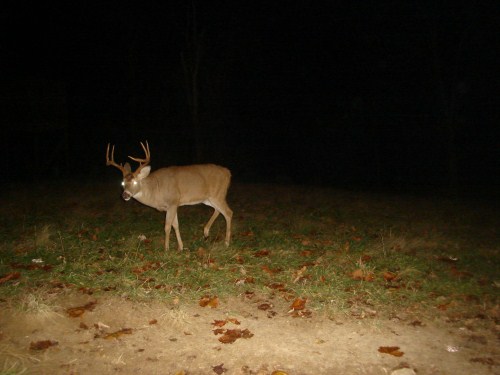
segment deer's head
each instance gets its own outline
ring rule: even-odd
[[[139,167],[134,171],[131,170],[131,166],[128,162],[123,165],[121,163],[117,164],[114,160],[114,144],[111,148],[111,154],[110,151],[110,144],[107,145],[106,160],[106,166],[113,166],[119,169],[123,175],[123,179],[122,183],[123,189],[122,198],[126,201],[133,197],[138,197],[141,193],[141,181],[147,177],[151,171],[151,167],[148,165],[150,161],[150,152],[147,140],[144,145],[141,141],[141,145],[145,154],[145,158],[137,158],[129,156],[130,159],[139,163]]]

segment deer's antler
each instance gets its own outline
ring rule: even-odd
[[[138,158],[130,156],[127,156],[132,160],[140,163],[140,165],[136,171],[135,170],[134,175],[137,175],[143,167],[147,166],[150,162],[150,151],[149,146],[147,141],[145,141],[146,147],[141,141],[140,143],[143,149],[145,154],[145,158]]]
[[[119,169],[123,174],[123,176],[125,176],[129,173],[122,164],[117,164],[114,160],[114,145],[112,146],[111,153],[111,158],[110,155],[110,146],[109,142],[107,146],[106,159],[106,165],[109,166],[113,166]]]

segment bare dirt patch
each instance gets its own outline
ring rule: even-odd
[[[40,309],[34,312],[22,312],[3,301],[0,311],[0,364],[5,374],[27,373],[32,374],[220,374],[269,374],[279,370],[289,375],[308,374],[461,374],[500,374],[499,362],[498,327],[490,320],[479,318],[461,322],[450,322],[444,318],[431,321],[419,320],[404,314],[386,318],[377,317],[358,319],[341,315],[334,318],[313,311],[309,317],[294,317],[287,311],[289,304],[274,302],[266,309],[258,309],[262,301],[249,300],[244,297],[221,300],[217,308],[204,307],[180,303],[176,305],[153,302],[142,303],[107,295],[90,296],[68,292],[54,297],[49,301],[50,309]],[[229,329],[247,333],[225,344],[220,339]],[[83,312],[76,314],[74,308],[82,308]]]

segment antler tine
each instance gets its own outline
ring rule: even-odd
[[[147,141],[145,141],[146,145],[146,147],[141,141],[140,143],[143,149],[145,154],[145,158],[137,158],[130,156],[128,156],[130,159],[140,163],[141,164],[140,169],[150,163],[150,151],[149,146]]]
[[[126,169],[120,164],[117,164],[114,160],[114,145],[112,146],[111,153],[111,159],[110,156],[110,146],[109,142],[107,146],[106,157],[106,165],[109,166],[114,166],[120,170],[123,174],[124,176],[128,173]]]

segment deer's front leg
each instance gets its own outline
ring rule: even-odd
[[[178,217],[177,212],[176,214],[173,223],[173,225],[175,232],[178,244],[178,248],[180,252],[181,251],[183,250],[183,243],[181,237],[179,228]]]
[[[168,251],[169,246],[170,242],[170,232],[172,229],[172,224],[174,224],[174,220],[177,216],[177,207],[169,207],[167,211],[167,213],[165,217],[165,251]],[[177,226],[176,233],[178,229],[179,231],[178,225]]]

